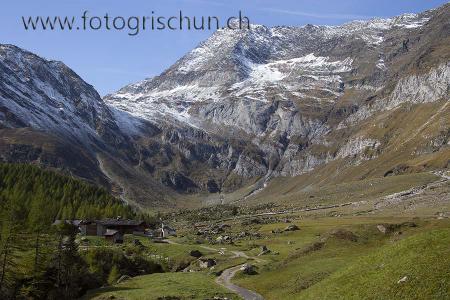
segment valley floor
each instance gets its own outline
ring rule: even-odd
[[[259,294],[265,299],[450,299],[450,186],[448,178],[442,176],[429,183],[365,201],[359,199],[348,205],[320,207],[316,209],[293,209],[282,212],[266,214],[257,214],[197,223],[177,219],[178,237],[165,244],[154,244],[147,240],[141,241],[151,255],[159,255],[180,264],[175,272],[142,276],[89,293],[86,299],[239,299],[238,292],[246,299],[260,299],[251,292]],[[205,259],[212,259],[217,264],[208,268],[201,268],[198,260],[189,255],[190,250],[199,250]],[[221,233],[204,233],[207,229],[221,224],[225,231]],[[251,265],[255,272],[249,275],[240,270],[243,264]],[[215,242],[220,237],[229,236],[232,242],[228,243]],[[286,230],[291,225],[297,225],[300,230]]]

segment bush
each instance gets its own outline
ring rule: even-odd
[[[120,276],[119,270],[118,270],[117,266],[114,265],[111,269],[111,270],[108,277],[108,284],[110,285],[114,285],[116,283]]]
[[[121,275],[135,276],[147,274],[163,272],[162,266],[158,264],[141,254],[140,251],[129,251],[133,248],[126,248],[126,256],[122,249],[101,247],[97,248],[89,249],[84,255],[90,271],[92,273],[104,283],[109,282],[109,277],[114,267],[117,268],[117,272]]]

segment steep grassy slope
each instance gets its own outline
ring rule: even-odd
[[[450,229],[441,229],[416,235],[391,245],[386,245],[374,253],[359,259],[349,266],[337,272],[321,282],[313,286],[301,294],[301,299],[446,299],[450,298]]]
[[[237,284],[259,292],[267,299],[447,299],[450,292],[449,253],[450,232],[447,221],[414,223],[419,227],[410,227],[412,223],[404,223],[407,219],[399,219],[394,223],[392,219],[385,219],[379,218],[345,218],[341,219],[325,218],[318,220],[306,220],[299,223],[301,231],[273,237],[270,241],[263,241],[267,247],[280,255],[263,257],[270,262],[259,267],[257,275],[247,276],[241,274],[234,280]],[[385,223],[396,224],[392,233],[384,235],[376,229],[376,224],[387,224]],[[262,232],[267,232],[279,225],[263,226]],[[398,283],[405,276],[407,281]]]
[[[420,186],[437,180],[438,177],[430,173],[421,173],[417,174],[413,174],[366,179],[333,184],[313,185],[307,183],[317,178],[314,176],[300,178],[306,181],[300,183],[295,181],[284,178],[277,179],[265,190],[260,195],[256,195],[254,199],[249,200],[249,203],[254,203],[273,202],[282,205],[307,206],[313,207],[317,205],[332,204],[340,204],[350,202],[364,201],[373,199],[409,189],[413,187]]]
[[[24,163],[39,164],[48,168],[57,169],[67,174],[75,175],[87,181],[102,185],[105,187],[110,187],[106,177],[99,169],[95,160],[90,153],[81,147],[59,137],[40,131],[29,128],[20,128],[16,129],[0,128],[0,162],[9,163]]]
[[[355,162],[352,158],[338,159],[317,167],[306,174],[291,178],[276,178],[269,182],[268,187],[246,199],[243,203],[282,202],[305,204],[310,201],[320,200],[325,203],[339,201],[343,202],[358,195],[363,199],[368,196],[379,196],[429,182],[434,176],[424,173],[431,170],[448,169],[450,161],[450,149],[448,145],[450,122],[450,101],[443,101],[435,103],[415,105],[405,104],[391,111],[378,113],[353,129],[352,135],[380,141],[380,146],[375,150],[366,147],[364,154],[365,159],[360,159]],[[248,188],[227,197],[229,201],[238,200],[249,194],[252,189]],[[324,147],[316,147],[316,156],[324,156],[327,152],[334,150]],[[327,139],[339,139],[339,133],[334,133]]]

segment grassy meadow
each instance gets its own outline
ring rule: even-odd
[[[423,173],[366,180],[336,185],[328,185],[320,191],[303,191],[300,199],[312,199],[325,208],[309,210],[293,204],[287,199],[288,206],[267,206],[267,212],[274,212],[278,209],[293,208],[273,214],[265,214],[259,209],[252,216],[250,207],[243,209],[241,213],[233,217],[226,213],[222,219],[215,209],[210,214],[218,217],[195,222],[201,211],[192,210],[189,214],[175,216],[172,222],[177,229],[178,236],[170,239],[171,243],[153,243],[149,240],[140,240],[150,255],[161,255],[173,263],[168,271],[181,270],[180,265],[186,272],[155,274],[138,277],[122,283],[90,292],[87,298],[100,299],[150,299],[211,299],[215,296],[239,299],[236,295],[216,283],[215,279],[226,269],[246,263],[255,266],[256,274],[248,275],[240,270],[231,280],[234,284],[260,294],[267,299],[450,299],[450,293],[450,209],[449,182],[431,173]],[[200,250],[204,257],[214,259],[217,264],[211,268],[199,269],[197,259],[188,255],[191,250]],[[228,224],[222,233],[198,233],[202,230]],[[216,243],[218,236],[230,236],[232,243]],[[287,180],[284,187],[290,191],[286,197],[296,190]],[[325,207],[330,204],[340,204],[354,201],[354,204],[338,207]],[[291,225],[297,225],[300,230],[292,231],[284,230]],[[341,197],[350,191],[354,193],[350,198]],[[261,254],[263,246],[269,249],[269,253]],[[127,243],[131,242],[133,238],[128,236]],[[202,215],[209,213],[204,209]]]

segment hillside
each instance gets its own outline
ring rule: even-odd
[[[301,188],[318,189],[326,185],[448,168],[450,158],[449,145],[449,29],[447,23],[450,5],[417,15],[407,14],[389,19],[350,22],[341,26],[268,27],[257,25],[250,31],[220,30],[160,75],[123,88],[116,93],[105,97],[105,102],[137,117],[155,123],[165,134],[142,144],[141,165],[147,168],[165,184],[181,192],[194,193],[211,192],[206,198],[207,203],[234,202],[245,204],[247,199],[255,199],[254,203],[274,200],[264,196],[266,186],[276,190],[280,182],[288,182]],[[162,150],[154,153],[155,146]]]
[[[410,237],[395,244],[386,246],[376,251],[372,254],[362,258],[313,287],[303,295],[301,299],[324,299],[328,298],[339,299],[377,299],[381,298],[388,299],[445,299],[450,297],[449,279],[450,275],[446,269],[450,265],[449,256],[449,249],[445,245],[449,243],[450,233],[448,229],[443,229],[420,234]],[[426,255],[421,254],[426,251]]]
[[[143,208],[161,209],[188,208],[227,202],[241,205],[275,201],[270,194],[280,182],[297,188],[284,190],[284,194],[300,192],[304,189],[319,190],[329,185],[386,178],[385,182],[395,182],[398,175],[416,174],[447,169],[450,161],[449,138],[450,133],[449,82],[450,29],[448,25],[450,4],[418,14],[407,14],[391,18],[352,22],[338,26],[267,27],[253,24],[253,30],[219,30],[158,76],[125,87],[101,99],[93,88],[62,63],[44,59],[11,45],[0,45],[0,159],[5,162],[35,163],[54,168],[104,186],[116,195]]]
[[[20,34],[11,40],[40,49],[70,58],[77,70],[90,69],[101,87],[141,75],[143,65],[160,66],[164,59],[147,54],[182,55],[161,73],[127,85],[104,97],[65,63],[42,57],[18,46],[0,43],[0,300],[41,299],[147,300],[238,299],[252,300],[327,299],[450,299],[450,2],[431,10],[389,17],[350,21],[340,25],[268,26],[250,23],[250,28],[220,28],[187,53],[178,53],[186,41],[169,24],[180,21],[180,30],[191,30],[189,13],[196,8],[217,9],[221,18],[234,6],[226,1],[196,1],[185,1],[186,11],[174,17],[157,17],[157,13],[171,10],[172,4],[159,4],[159,12],[148,10],[149,1],[135,4],[152,17],[125,17],[133,8],[111,3],[111,14],[121,12],[125,15],[97,17],[93,6],[69,27],[70,17],[47,17],[36,17],[43,27],[26,29],[42,39]],[[375,3],[355,7],[353,2],[317,6],[317,14],[275,8],[295,8],[296,2],[245,7],[260,17],[271,15],[265,22],[318,19],[330,23],[368,13],[390,15],[404,7],[414,10],[431,4],[399,5]],[[169,38],[163,37],[162,20],[167,21]],[[49,50],[46,35],[58,38]],[[155,39],[149,42],[142,31],[151,31]],[[57,22],[71,42],[58,33]],[[79,6],[62,6],[67,13]],[[125,65],[118,63],[116,56],[127,61]],[[105,61],[118,65],[104,67]]]
[[[86,183],[80,180],[61,175],[52,171],[46,171],[35,166],[19,164],[0,164],[0,205],[2,212],[2,221],[6,220],[10,217],[6,215],[14,206],[16,213],[22,216],[21,222],[28,223],[39,210],[45,209],[45,218],[41,219],[42,226],[48,226],[56,219],[81,219],[86,218],[90,219],[121,216],[126,217],[131,217],[135,215],[131,208],[126,206],[117,199],[112,196],[104,189]]]

